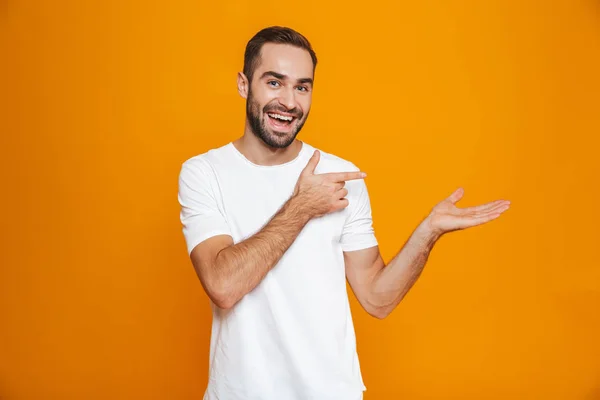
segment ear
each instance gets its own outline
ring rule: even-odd
[[[238,91],[241,97],[245,99],[247,99],[248,95],[249,83],[247,78],[242,72],[238,72],[237,77],[237,81]]]

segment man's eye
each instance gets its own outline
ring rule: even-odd
[[[268,84],[275,87],[279,86],[279,82],[275,81],[269,81]]]
[[[297,88],[301,91],[308,91],[308,88],[303,86],[300,86]]]

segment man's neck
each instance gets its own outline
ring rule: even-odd
[[[294,160],[299,154],[303,144],[300,140],[295,139],[294,142],[285,148],[274,148],[267,145],[251,132],[233,141],[233,144],[239,152],[254,164],[266,166],[273,166],[283,164]]]

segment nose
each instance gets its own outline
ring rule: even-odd
[[[281,91],[281,95],[279,99],[280,104],[284,106],[289,110],[294,109],[295,107],[295,93],[294,88],[293,88],[287,87],[289,88],[285,88],[285,90]]]

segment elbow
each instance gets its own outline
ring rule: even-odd
[[[397,297],[391,300],[379,301],[375,301],[371,297],[365,304],[365,309],[369,314],[375,318],[379,319],[383,319],[390,315],[395,309],[402,299],[403,299],[404,295],[400,296],[402,297]]]
[[[213,296],[209,296],[214,304],[216,306],[221,309],[227,310],[232,308],[235,303],[228,298],[223,296],[219,296],[211,295]]]
[[[221,309],[230,309],[239,301],[231,285],[226,281],[213,274],[207,273],[207,269],[201,270],[198,267],[196,270],[203,289],[213,304]]]
[[[219,308],[226,310],[231,309],[239,300],[229,288],[224,285],[214,285],[208,285],[211,287],[207,287],[207,293],[212,302]]]
[[[383,319],[387,317],[390,313],[390,311],[382,307],[381,308],[377,308],[373,309],[368,312],[372,317],[379,319]]]
[[[373,317],[379,319],[383,319],[390,315],[390,313],[394,310],[394,306],[390,304],[377,304],[373,302],[369,302],[365,308],[366,311]]]

